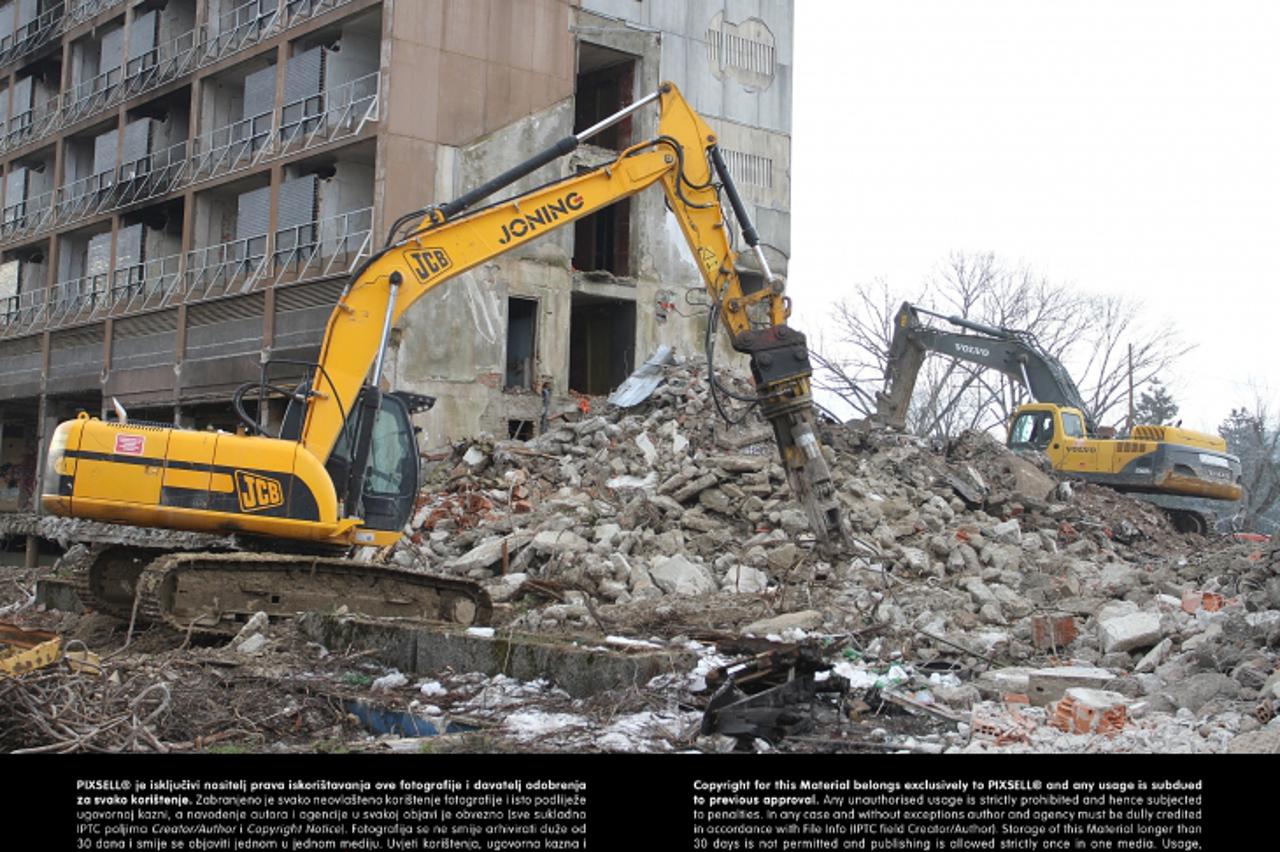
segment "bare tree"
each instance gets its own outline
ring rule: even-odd
[[[819,372],[814,385],[842,397],[861,417],[875,412],[875,392],[882,388],[897,309],[904,300],[950,315],[1030,333],[1045,352],[1063,362],[1074,377],[1097,422],[1106,425],[1127,408],[1129,344],[1133,344],[1135,385],[1142,388],[1188,350],[1171,328],[1146,329],[1139,320],[1140,306],[1121,297],[1085,295],[1051,282],[1026,267],[1007,267],[993,253],[951,255],[915,295],[903,294],[882,280],[856,286],[835,308],[836,342],[817,357]],[[920,435],[951,436],[965,429],[1002,430],[1017,407],[1029,400],[1026,388],[1003,374],[971,363],[937,355],[926,360],[918,378],[907,422],[909,430]]]
[[[1234,408],[1228,417],[1219,427],[1219,434],[1228,441],[1229,450],[1240,458],[1242,471],[1242,484],[1245,493],[1241,503],[1241,527],[1246,530],[1263,529],[1274,530],[1275,522],[1267,522],[1264,517],[1273,513],[1280,501],[1280,425],[1275,414],[1258,394],[1250,406]]]

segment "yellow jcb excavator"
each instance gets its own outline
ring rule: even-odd
[[[234,406],[249,435],[217,433],[82,416],[57,427],[48,450],[42,500],[45,511],[68,517],[175,530],[234,534],[259,552],[186,553],[127,547],[107,548],[80,575],[80,590],[102,609],[127,616],[135,606],[143,617],[208,632],[226,632],[258,609],[281,615],[343,603],[368,614],[420,617],[465,624],[484,622],[491,607],[481,587],[467,580],[404,573],[327,555],[363,545],[385,546],[398,540],[411,514],[419,482],[419,452],[409,417],[426,399],[380,391],[388,337],[400,317],[424,295],[482,262],[659,183],[697,262],[712,304],[710,323],[724,322],[735,350],[749,355],[760,411],[771,422],[793,493],[803,502],[819,539],[839,539],[843,530],[829,472],[815,435],[810,388],[810,363],[804,335],[785,325],[790,305],[769,265],[710,128],[669,82],[661,88],[594,126],[563,140],[455,200],[408,214],[395,221],[385,245],[364,261],[347,284],[328,322],[317,364],[305,368],[311,377],[295,388],[270,388],[290,400],[279,433],[268,436],[244,407],[245,394],[267,387],[267,376],[236,391]],[[661,108],[657,136],[627,149],[606,165],[473,210],[477,203],[574,149],[584,140],[654,102]],[[744,293],[721,203],[723,191],[767,281],[757,292]]]
[[[904,302],[896,316],[894,336],[886,364],[885,390],[877,395],[877,411],[872,421],[903,429],[916,379],[927,353],[934,352],[999,371],[1025,386],[1035,402],[1018,407],[1009,426],[1008,446],[1045,452],[1055,470],[1067,475],[1128,492],[1165,510],[1180,531],[1204,534],[1213,529],[1217,516],[1233,511],[1242,494],[1240,460],[1229,453],[1223,438],[1173,426],[1136,425],[1128,436],[1119,440],[1097,425],[1067,369],[1027,332],[994,326],[955,316],[944,316]],[[968,332],[959,333],[925,325],[920,315],[932,315]]]

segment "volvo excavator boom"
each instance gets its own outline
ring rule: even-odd
[[[1097,427],[1076,385],[1061,363],[1042,348],[1028,332],[989,325],[958,316],[944,316],[904,302],[895,318],[895,328],[886,368],[886,390],[878,395],[877,420],[896,429],[905,428],[907,414],[917,376],[927,354],[933,352],[994,369],[1022,384],[1036,401],[1077,409],[1084,414],[1088,434],[1095,434]],[[975,334],[962,334],[924,325],[919,317],[923,314],[937,317]]]
[[[572,135],[454,200],[405,215],[392,225],[387,242],[356,269],[329,319],[317,361],[299,387],[273,389],[290,399],[279,433],[268,436],[244,407],[245,394],[255,387],[265,394],[267,380],[240,388],[233,402],[249,435],[202,432],[81,417],[58,426],[48,452],[42,502],[46,511],[71,517],[188,531],[246,534],[277,549],[385,545],[397,542],[412,511],[419,477],[419,455],[408,415],[430,401],[382,390],[385,356],[391,331],[406,312],[425,295],[473,267],[656,184],[660,186],[695,259],[712,305],[712,327],[722,322],[735,349],[749,356],[760,411],[773,427],[788,480],[820,540],[841,540],[844,531],[830,475],[815,434],[808,353],[804,336],[786,325],[789,306],[718,148],[716,135],[669,82],[594,127]],[[656,136],[623,150],[613,162],[480,207],[492,195],[570,152],[600,130],[653,103],[661,109]],[[167,556],[161,578],[143,584],[158,589],[149,607],[163,614],[183,599],[182,580],[188,577],[187,599],[201,599],[201,587],[218,588],[215,576],[232,585],[252,573],[254,589],[269,589],[271,568],[260,559],[241,565],[230,559],[187,561]],[[758,291],[743,291],[721,195],[730,205],[766,282]],[[139,573],[116,559],[89,588],[129,587]],[[313,574],[308,601],[323,597],[326,581]]]

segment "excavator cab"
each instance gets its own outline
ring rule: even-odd
[[[348,513],[361,518],[366,529],[399,532],[411,518],[421,478],[420,457],[415,427],[410,415],[431,408],[435,401],[433,397],[398,391],[378,394],[376,408],[366,421],[364,409],[360,405],[348,414],[344,428],[339,432],[332,451],[324,467],[335,484],[355,483],[361,495],[358,507],[352,506]],[[279,386],[266,383],[267,369],[264,365],[263,379],[258,383],[248,383],[236,391],[235,406],[246,428],[261,431],[257,421],[245,409],[243,398],[255,388],[265,395],[273,391],[288,398],[288,404],[276,437],[293,441],[299,440],[309,395],[309,382],[303,381],[289,394]],[[365,459],[362,476],[353,478],[352,457],[360,454],[362,448]],[[367,444],[359,439],[359,431],[365,422],[372,424]],[[293,366],[299,362],[282,361]]]
[[[376,414],[373,419],[372,433],[363,480],[360,515],[366,528],[377,530],[398,531],[408,522],[412,514],[420,479],[420,457],[408,403],[398,394],[383,394]],[[325,466],[334,482],[346,482],[350,476],[353,452],[350,436],[354,430],[343,429]]]
[[[1022,413],[1016,416],[1009,435],[1008,445],[1012,448],[1030,448],[1043,451],[1047,449],[1055,433],[1054,416],[1051,411],[1032,411]]]

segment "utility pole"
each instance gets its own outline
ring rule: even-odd
[[[1133,368],[1133,343],[1128,344],[1128,391],[1129,403],[1128,420],[1126,434],[1131,436],[1134,425],[1135,410],[1134,393]]]

